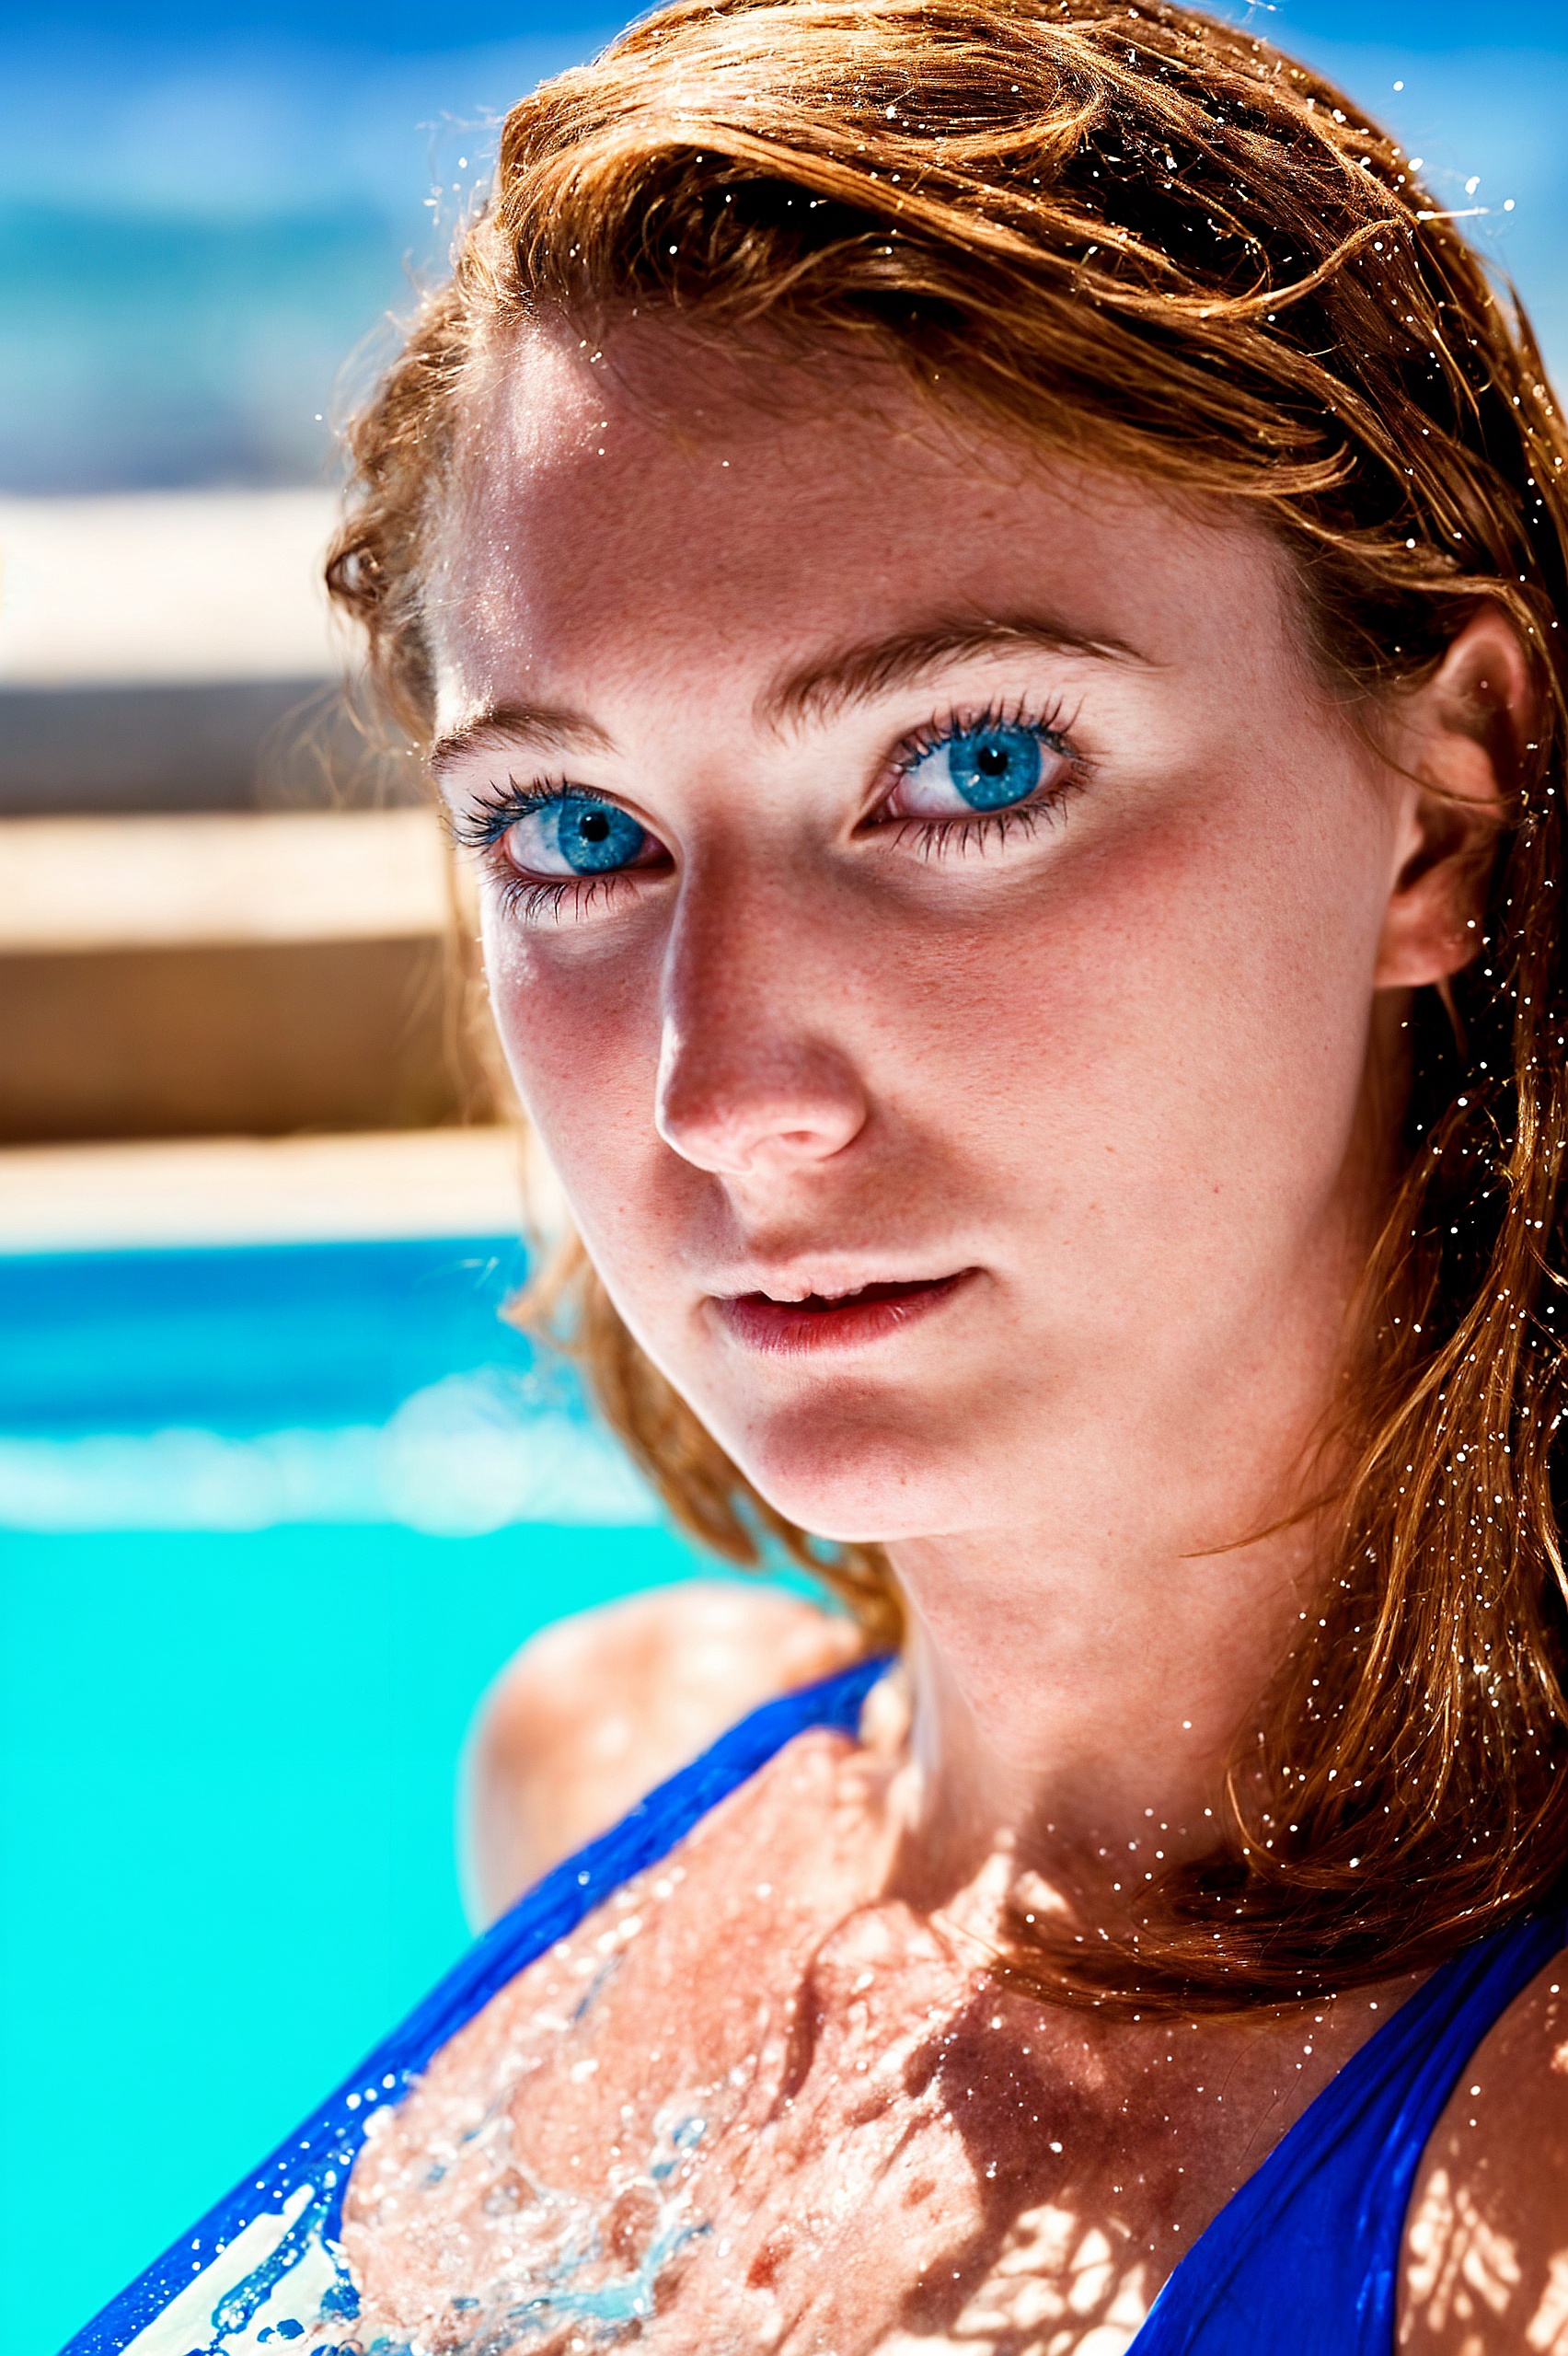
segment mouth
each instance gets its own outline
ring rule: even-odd
[[[971,1267],[940,1278],[870,1283],[835,1297],[812,1293],[795,1299],[778,1299],[764,1291],[714,1299],[713,1307],[727,1332],[744,1345],[765,1353],[793,1355],[820,1350],[862,1345],[894,1335],[945,1304],[980,1272]]]

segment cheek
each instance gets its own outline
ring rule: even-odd
[[[659,1040],[660,943],[651,938],[619,933],[612,945],[604,935],[524,931],[487,907],[483,935],[485,969],[495,1026],[523,1106],[586,1227],[602,1225],[606,1206],[627,1202],[628,1186],[646,1193],[646,1163],[661,1149],[651,1123]]]
[[[1380,817],[1357,782],[1329,778],[1320,794],[1260,793],[1254,782],[1143,807],[1136,823],[1092,836],[1042,873],[1040,891],[1015,902],[1002,918],[949,944],[948,957],[924,973],[921,943],[906,942],[902,970],[920,974],[921,1058],[935,1058],[961,1124],[985,1130],[1013,1180],[1038,1198],[1042,1188],[1160,1204],[1153,1231],[1169,1237],[1171,1218],[1197,1212],[1170,1199],[1183,1178],[1222,1190],[1228,1205],[1248,1180],[1309,1201],[1336,1182],[1356,1115],[1382,908]]]

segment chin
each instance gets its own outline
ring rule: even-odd
[[[989,1491],[989,1513],[983,1507],[973,1461],[962,1467],[946,1461],[947,1451],[928,1437],[852,1415],[798,1412],[738,1431],[716,1431],[716,1437],[767,1503],[786,1519],[814,1535],[836,1542],[874,1544],[955,1531],[993,1518],[996,1490]]]

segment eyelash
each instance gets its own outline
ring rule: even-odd
[[[585,877],[528,878],[497,855],[504,837],[517,822],[558,801],[566,791],[614,806],[607,796],[595,796],[564,780],[525,787],[509,776],[505,788],[490,788],[478,797],[475,810],[452,817],[449,827],[455,845],[480,858],[491,875],[502,913],[530,925],[547,915],[559,916],[563,903],[570,895],[573,914],[584,914],[596,901],[637,871]]]
[[[1069,764],[1068,774],[1042,800],[995,810],[936,816],[907,816],[882,822],[896,830],[900,844],[912,844],[926,860],[1004,843],[1011,833],[1032,837],[1088,776],[1088,765],[1071,744],[1059,700],[1040,711],[1020,699],[1009,706],[994,704],[952,712],[904,738],[894,757],[894,783],[882,791],[883,802],[924,757],[961,734],[974,734],[999,728],[1014,728],[1032,733]]]
[[[505,788],[491,787],[477,797],[475,809],[453,815],[449,823],[453,840],[461,848],[479,856],[492,849],[516,822],[559,798],[567,789],[567,783],[525,788],[509,775]]]
[[[973,847],[1000,846],[1011,833],[1032,837],[1038,830],[1041,821],[1049,820],[1055,803],[1046,803],[962,816],[902,818],[889,823],[898,827],[900,843],[913,846],[927,861],[953,854],[962,856]]]
[[[1010,833],[1032,837],[1087,776],[1087,767],[1066,734],[1059,702],[1039,712],[1021,700],[1010,706],[989,704],[977,710],[956,710],[904,737],[892,758],[892,780],[882,788],[879,809],[922,758],[959,735],[1003,726],[1027,730],[1070,764],[1068,775],[1042,801],[992,811],[938,816],[896,816],[881,824],[928,860],[1005,841]],[[495,856],[505,836],[517,822],[559,800],[567,791],[616,807],[609,797],[595,795],[564,779],[525,787],[509,776],[504,788],[491,788],[479,796],[475,809],[450,820],[455,843],[482,859],[492,875],[503,913],[530,924],[559,912],[570,898],[572,915],[581,915],[644,872],[632,869],[595,876],[528,879]]]

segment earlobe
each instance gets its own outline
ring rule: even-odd
[[[1401,700],[1392,758],[1401,795],[1394,874],[1374,979],[1377,987],[1410,987],[1444,983],[1470,961],[1480,944],[1487,890],[1498,835],[1507,820],[1535,711],[1536,689],[1524,646],[1503,609],[1490,603],[1479,608],[1450,645],[1437,671]]]

